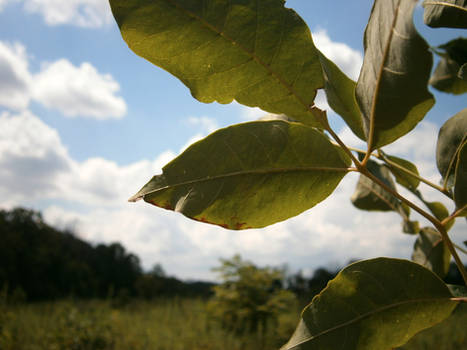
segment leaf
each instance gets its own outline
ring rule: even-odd
[[[467,81],[467,62],[460,67],[460,68],[458,72],[458,77],[464,80],[465,81]]]
[[[358,183],[355,191],[351,198],[352,203],[359,209],[373,211],[389,211],[404,212],[398,199],[374,182],[363,175],[360,175]],[[368,161],[367,166],[368,170],[382,181],[388,186],[393,189],[396,188],[395,184],[388,169],[373,161]]]
[[[424,22],[429,26],[435,28],[441,27],[456,28],[467,28],[467,0],[441,0],[435,1],[429,0],[425,0],[423,4],[425,9],[424,16]]]
[[[452,178],[455,172],[458,152],[463,140],[467,134],[467,107],[449,119],[441,128],[438,135],[436,155],[437,167],[443,177],[445,186],[451,187]]]
[[[434,99],[427,89],[427,85],[432,65],[432,56],[425,41],[417,32],[413,24],[412,17],[416,1],[410,0],[376,0],[365,33],[364,43],[365,53],[363,65],[356,89],[356,97],[363,115],[364,126],[368,141],[369,149],[373,150],[390,143],[412,130],[434,104]]]
[[[157,175],[134,196],[129,200],[133,201],[143,198],[146,202],[168,209],[177,211],[193,219],[231,229],[257,228],[267,226],[294,216],[312,207],[326,198],[335,188],[347,172],[351,159],[337,147],[333,146],[324,134],[313,128],[297,123],[278,121],[259,121],[235,125],[215,132],[204,139],[192,145],[178,157],[164,167],[162,175]]]
[[[454,187],[454,200],[456,204],[456,208],[459,209],[465,208],[461,214],[463,216],[467,216],[467,137],[465,137],[463,144],[458,154],[456,170],[455,174]]]
[[[268,112],[287,115],[306,124],[319,125],[312,113],[311,109],[317,90],[323,86],[322,72],[317,50],[314,45],[309,29],[303,20],[291,9],[285,8],[283,0],[214,0],[210,1],[188,0],[110,0],[111,7],[123,38],[134,52],[179,78],[191,91],[192,95],[201,102],[229,103],[235,100],[244,105],[260,108]]]
[[[441,278],[445,277],[449,270],[451,255],[449,249],[443,241],[440,234],[436,230],[429,227],[426,227],[421,229],[418,237],[414,244],[414,250],[412,254],[412,260],[424,266],[435,273]]]
[[[404,233],[411,234],[416,234],[420,232],[420,225],[418,221],[416,221],[404,220],[402,224],[403,230]]]
[[[319,56],[323,70],[324,84],[324,88],[329,105],[336,113],[342,117],[353,133],[361,139],[367,141],[363,127],[363,120],[355,96],[356,83],[345,75],[338,67],[323,54],[319,51]]]
[[[428,83],[438,90],[443,92],[450,93],[457,95],[467,92],[467,81],[466,81],[458,77],[460,66],[456,62],[448,58],[442,58],[438,64],[432,76]]]
[[[386,164],[396,178],[396,182],[405,187],[412,190],[416,189],[420,185],[420,180],[417,178],[408,174],[399,168],[401,167],[418,176],[419,174],[417,167],[412,163],[404,159],[398,157],[392,156],[388,156],[384,155],[385,160],[390,160]]]
[[[404,344],[416,333],[437,323],[448,317],[457,304],[452,298],[448,288],[439,278],[430,271],[419,265],[405,260],[381,258],[354,263],[344,268],[304,310],[297,329],[289,341],[281,350],[345,349],[350,350],[388,350]]]
[[[456,297],[467,297],[467,289],[465,286],[455,285],[447,285],[452,295]]]
[[[437,53],[442,57],[436,68],[434,73],[429,82],[432,86],[441,91],[456,94],[461,94],[467,92],[467,81],[463,80],[459,75],[460,67],[467,62],[467,39],[463,38],[457,38],[443,45],[439,46],[439,48],[444,50],[444,52]]]

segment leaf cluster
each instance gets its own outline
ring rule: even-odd
[[[348,172],[359,172],[360,176],[352,201],[357,208],[372,211],[394,211],[402,217],[402,232],[417,235],[412,262],[381,258],[353,264],[343,270],[304,311],[296,332],[284,349],[388,349],[403,344],[415,333],[446,318],[458,302],[436,275],[444,276],[452,256],[467,284],[467,273],[448,234],[456,218],[467,214],[467,108],[447,120],[439,132],[436,159],[443,181],[439,186],[424,178],[413,163],[385,152],[382,148],[394,142],[414,129],[436,102],[428,85],[444,92],[463,95],[466,91],[467,40],[460,37],[433,49],[416,30],[412,19],[417,0],[375,0],[363,38],[365,53],[360,76],[356,82],[347,77],[337,66],[315,47],[309,28],[295,11],[286,7],[284,0],[216,0],[206,1],[184,0],[109,0],[123,38],[135,53],[173,74],[189,88],[193,97],[202,102],[239,103],[282,116],[275,119],[238,124],[217,131],[191,146],[163,168],[162,174],[155,175],[130,201],[143,200],[156,206],[179,212],[192,219],[234,230],[264,227],[300,214],[326,199]],[[425,1],[424,22],[431,27],[467,28],[465,0]],[[313,104],[318,89],[323,89],[330,106],[344,121],[356,136],[367,143],[367,150],[355,150],[345,145],[330,125],[326,112]],[[456,205],[451,213],[444,204],[425,199],[420,188],[421,182],[435,189]],[[223,267],[224,278],[236,277],[226,285],[238,285],[240,265],[239,261]],[[430,223],[430,227],[423,227],[410,216],[415,211]],[[219,290],[219,295],[227,299],[234,293],[229,288]],[[432,75],[433,51],[441,58]],[[414,194],[423,206],[406,196],[401,188]]]

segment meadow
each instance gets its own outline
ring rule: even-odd
[[[2,305],[0,312],[0,349],[5,350],[182,350],[208,350],[212,349],[235,350],[244,350],[279,349],[287,340],[293,331],[299,316],[299,307],[281,315],[276,325],[267,329],[259,329],[257,333],[252,335],[237,335],[224,331],[218,322],[212,319],[207,312],[207,301],[199,299],[178,299],[174,298],[149,302],[139,301],[129,302],[123,305],[118,301],[74,301],[70,300],[16,305]],[[401,350],[426,350],[430,349],[457,350],[467,349],[467,335],[464,328],[467,323],[467,304],[461,304],[447,321],[419,334]]]

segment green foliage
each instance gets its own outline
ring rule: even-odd
[[[452,187],[454,183],[454,176],[459,152],[461,147],[467,136],[467,107],[449,119],[441,128],[438,135],[436,156],[437,166],[440,173],[443,177],[445,186]]]
[[[463,38],[458,38],[438,47],[438,49],[445,50],[442,52],[435,51],[442,57],[436,68],[429,82],[433,87],[441,91],[454,94],[462,94],[467,92],[467,81],[462,78],[461,66],[467,63],[467,39]]]
[[[412,130],[434,104],[434,97],[428,92],[427,83],[432,65],[432,56],[429,52],[427,43],[417,32],[412,22],[412,14],[417,2],[410,0],[394,1],[376,0],[373,7],[365,33],[364,45],[365,51],[363,66],[356,88],[356,96],[363,115],[364,126],[368,140],[368,147],[372,150],[387,145]]]
[[[424,0],[423,5],[425,7],[424,18],[424,22],[429,26],[435,28],[441,27],[458,28],[467,28],[467,0]]]
[[[362,210],[394,211],[403,218],[402,232],[418,235],[414,248],[413,258],[417,263],[387,259],[376,259],[351,265],[343,270],[304,311],[297,331],[284,349],[387,349],[401,345],[417,332],[447,318],[458,300],[467,301],[466,295],[454,298],[445,284],[422,264],[441,275],[446,273],[449,256],[453,257],[466,284],[467,272],[448,233],[456,218],[467,214],[467,158],[466,134],[467,110],[461,111],[445,123],[439,132],[436,159],[443,181],[438,185],[424,178],[412,162],[385,153],[381,148],[394,142],[411,131],[425,116],[435,102],[428,88],[434,53],[416,30],[412,19],[417,0],[375,0],[364,36],[364,63],[357,83],[348,78],[338,67],[315,48],[309,30],[303,20],[281,0],[211,0],[109,0],[123,37],[133,51],[179,78],[199,101],[229,103],[234,100],[281,116],[220,129],[192,146],[163,168],[163,174],[154,176],[131,200],[143,199],[154,205],[179,212],[193,219],[231,229],[259,228],[290,218],[312,207],[330,195],[344,176],[352,170],[361,174],[351,202]],[[434,49],[442,58],[431,79],[431,84],[442,91],[459,94],[465,91],[466,39],[460,38]],[[230,307],[218,308],[228,324],[243,324],[248,328],[258,311],[247,311],[237,289],[242,263],[240,259],[224,266],[226,273],[232,268],[236,277],[215,293]],[[427,1],[423,2],[425,23],[433,27],[467,28],[466,0]],[[312,104],[319,88],[324,89],[331,108],[338,113],[354,133],[367,143],[367,151],[357,150],[346,146],[329,124],[326,113]],[[454,212],[448,212],[449,205],[425,199],[420,191],[421,183],[430,186],[456,205]],[[411,211],[418,212],[432,227],[420,229],[419,221],[410,221]],[[401,186],[415,194],[427,208],[422,208],[399,190]],[[262,302],[261,312],[274,312],[275,306]],[[254,267],[244,268],[256,277]]]
[[[414,250],[412,256],[412,260],[424,266],[432,271],[442,278],[444,278],[449,271],[451,256],[448,248],[437,231],[429,227],[427,227],[420,230],[419,235],[414,244]]]
[[[260,268],[247,261],[243,261],[237,254],[230,260],[222,260],[222,265],[214,270],[219,273],[222,280],[221,284],[214,287],[215,294],[210,304],[210,312],[213,317],[219,320],[224,328],[239,334],[247,332],[254,333],[260,330],[265,333],[272,324],[277,324],[280,314],[294,306],[295,296],[282,288],[282,281],[284,277],[284,272],[276,268]]]
[[[458,303],[450,300],[451,294],[445,284],[429,271],[417,264],[402,260],[380,258],[355,263],[343,269],[311,303],[303,312],[300,323],[291,339],[281,350],[340,349],[369,349],[389,350],[404,343],[420,330],[434,325],[447,317]]]
[[[219,130],[191,146],[177,158],[163,168],[163,174],[156,176],[137,193],[131,200],[142,198],[147,202],[163,208],[175,210],[193,219],[232,229],[239,229],[263,227],[296,215],[312,207],[326,198],[335,188],[346,173],[350,162],[348,156],[332,145],[322,133],[306,125],[277,120],[245,123]]]

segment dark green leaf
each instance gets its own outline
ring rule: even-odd
[[[302,317],[296,330],[292,337],[282,350],[321,350],[334,349],[357,350],[388,350],[404,344],[415,334],[423,329],[428,328],[448,317],[458,303],[451,300],[452,296],[446,285],[432,272],[417,264],[404,260],[380,258],[358,262],[347,267],[339,273],[302,313]]]
[[[418,221],[403,220],[403,232],[409,234],[416,234],[420,232],[420,225]]]
[[[450,290],[452,295],[456,297],[467,297],[467,289],[465,286],[455,285],[448,285],[449,290]]]
[[[459,209],[465,208],[461,214],[463,216],[467,216],[467,136],[458,154],[456,170],[455,174],[454,187],[454,200],[456,204],[456,208]]]
[[[324,83],[318,53],[313,43],[309,29],[305,23],[293,10],[285,8],[283,0],[214,0],[210,1],[188,0],[110,0],[111,7],[124,39],[134,52],[179,78],[190,89],[193,96],[201,102],[212,102],[229,103],[235,100],[242,104],[278,114],[282,113],[307,124],[318,125],[312,114],[311,109],[317,89],[322,88]]]
[[[143,199],[151,204],[180,212],[193,219],[222,226],[231,229],[242,229],[263,227],[299,214],[325,199],[335,188],[346,173],[351,160],[333,144],[318,130],[298,123],[278,121],[260,121],[235,125],[215,132],[204,139],[192,145],[179,156],[163,168],[163,174],[156,176],[137,193],[131,200]]]
[[[438,47],[445,52],[436,52],[442,57],[436,68],[434,73],[429,82],[432,86],[441,91],[456,94],[461,94],[467,92],[467,81],[463,80],[459,75],[460,67],[467,62],[467,39],[463,38],[458,38]]]
[[[460,67],[460,68],[458,72],[458,77],[464,80],[465,81],[467,81],[467,62]]]
[[[412,256],[412,260],[424,266],[432,271],[442,278],[445,277],[449,270],[451,255],[448,248],[437,231],[429,227],[426,227],[421,229],[418,237],[414,244],[414,250]]]
[[[467,108],[466,108],[449,119],[441,128],[438,135],[436,157],[438,170],[443,177],[445,186],[451,186],[452,181],[451,181],[455,171],[459,149],[463,140],[467,134]]]
[[[467,0],[425,0],[423,4],[425,9],[424,16],[424,21],[428,26],[436,28],[440,27],[457,28],[467,28]]]
[[[386,164],[389,168],[396,179],[396,182],[405,187],[412,190],[416,189],[420,183],[420,180],[417,178],[408,174],[399,168],[399,166],[418,176],[419,174],[417,167],[412,163],[404,159],[398,157],[392,156],[386,156],[387,160],[390,160]]]
[[[352,203],[359,209],[373,211],[389,211],[404,212],[400,204],[399,200],[380,186],[361,174],[355,191],[351,198]],[[386,167],[382,166],[375,162],[369,161],[367,164],[368,170],[374,175],[381,180],[388,186],[394,190],[396,187],[390,172]]]
[[[450,93],[457,95],[467,92],[467,81],[466,81],[458,77],[460,66],[456,62],[448,58],[442,58],[438,64],[432,76],[428,83],[438,90],[443,92]]]
[[[368,141],[371,150],[387,145],[412,130],[434,104],[434,99],[427,89],[427,85],[432,65],[432,56],[425,41],[417,32],[413,24],[412,16],[416,1],[410,0],[376,0],[374,4],[369,22],[366,29],[364,42],[365,52],[363,65],[356,89],[356,97],[363,115],[364,126]]]
[[[363,127],[363,120],[355,96],[356,83],[345,75],[333,62],[328,59],[320,52],[318,52],[323,70],[324,81],[325,83],[324,87],[328,103],[333,110],[342,117],[354,134],[364,141],[366,141],[365,133]]]

